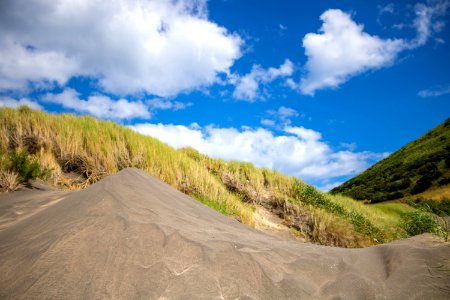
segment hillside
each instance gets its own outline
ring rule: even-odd
[[[0,299],[254,299],[373,299],[377,298],[394,299],[446,299],[450,286],[449,245],[429,235],[423,235],[403,241],[356,250],[327,247],[292,241],[287,241],[262,233],[214,211],[143,171],[133,168],[125,168],[114,175],[109,176],[81,191],[66,192],[45,188],[23,189],[15,193],[0,195]]]
[[[13,191],[21,182],[26,183],[29,179],[38,178],[54,186],[68,190],[83,189],[96,182],[125,168],[134,167],[141,169],[214,209],[245,224],[278,234],[281,230],[291,237],[325,245],[345,247],[361,247],[385,242],[425,232],[431,232],[447,236],[446,232],[434,216],[424,215],[405,204],[393,204],[374,206],[367,206],[345,197],[326,194],[297,179],[272,170],[256,168],[251,164],[210,158],[190,148],[176,150],[152,138],[144,136],[116,123],[98,120],[91,117],[66,114],[54,115],[22,107],[18,109],[0,108],[0,190]],[[421,221],[420,226],[411,227],[418,215]]]
[[[389,200],[397,199],[422,193],[428,190],[444,189],[450,182],[450,118],[446,121],[416,140],[408,144],[402,148],[355,177],[330,191],[335,194],[339,193],[360,200],[370,199],[373,203]]]

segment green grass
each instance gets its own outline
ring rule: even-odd
[[[292,230],[316,243],[344,247],[359,247],[381,243],[410,235],[403,225],[402,220],[403,213],[415,209],[403,204],[365,205],[350,198],[322,193],[311,186],[297,179],[266,168],[257,168],[250,163],[210,158],[191,148],[176,150],[157,140],[137,133],[128,128],[109,121],[100,121],[91,117],[66,114],[54,115],[25,108],[16,109],[0,108],[0,189],[5,184],[5,189],[12,190],[16,185],[16,180],[21,176],[19,169],[12,169],[6,162],[17,153],[25,153],[27,162],[36,162],[44,170],[48,170],[45,179],[51,184],[68,189],[81,189],[127,167],[137,167],[157,177],[181,191],[192,196],[200,202],[227,216],[233,217],[250,226],[254,226],[254,214],[256,205],[262,205],[284,219],[284,223]]]
[[[223,214],[224,215],[228,216],[233,212],[228,211],[227,206],[223,204],[205,197],[201,195],[193,195],[193,199],[194,198],[200,202],[213,209]]]

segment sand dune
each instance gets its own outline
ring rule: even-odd
[[[69,193],[49,190],[24,191],[0,196],[0,299],[38,298],[43,299],[254,299],[339,299],[448,299],[450,295],[450,247],[428,235],[389,244],[363,249],[345,249],[326,247],[292,241],[285,241],[252,229],[214,211],[156,179],[137,169],[126,169],[82,191]]]

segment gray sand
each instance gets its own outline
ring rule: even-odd
[[[23,191],[0,196],[0,299],[38,298],[43,299],[195,299],[340,299],[450,299],[450,246],[427,234],[399,242],[363,249],[343,249],[320,246],[294,241],[285,241],[252,229],[214,211],[158,180],[137,169],[126,169],[82,191],[68,193],[51,190]]]

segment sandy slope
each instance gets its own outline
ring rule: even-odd
[[[126,169],[82,191],[70,193],[51,191],[18,192],[13,198],[0,197],[0,249],[0,299],[18,299],[22,298],[93,299],[113,298],[118,299],[274,299],[327,298],[340,297],[344,299],[400,299],[423,298],[444,299],[450,296],[450,247],[426,235],[395,243],[370,248],[353,250],[325,247],[292,241],[284,241],[249,228],[206,207],[158,180],[137,169]]]

